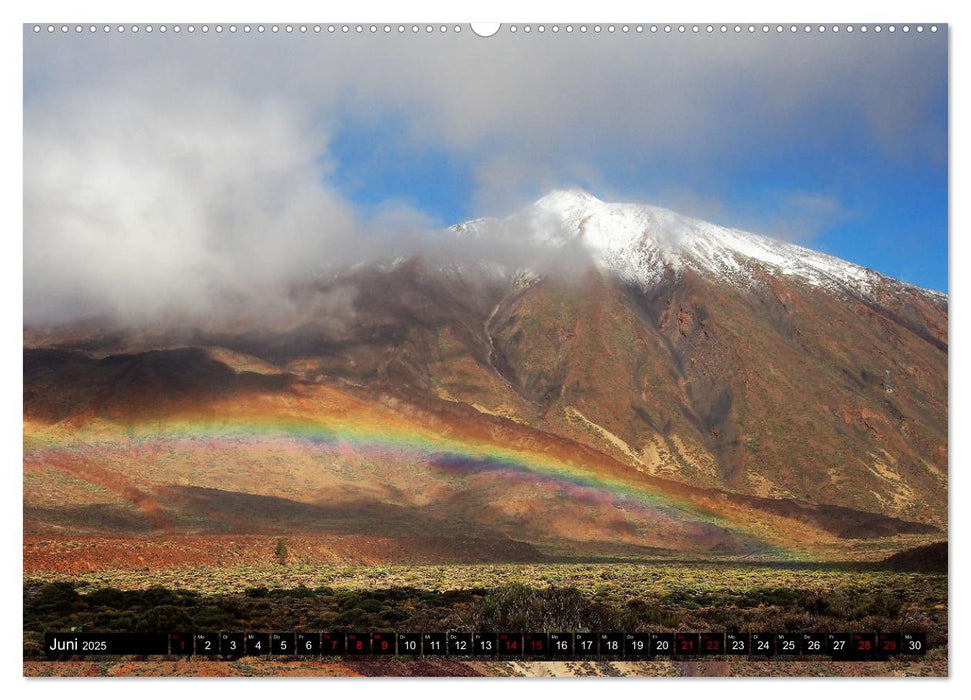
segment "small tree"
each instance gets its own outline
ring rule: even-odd
[[[275,556],[278,562],[281,566],[286,564],[288,556],[288,551],[287,544],[285,539],[278,539],[275,550]]]

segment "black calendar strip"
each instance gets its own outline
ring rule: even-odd
[[[834,660],[877,661],[900,655],[923,655],[926,651],[925,633],[770,633],[706,632],[702,633],[538,632],[472,633],[454,632],[323,632],[100,633],[45,633],[44,650],[50,658],[110,655],[152,655],[197,656],[230,659],[246,656],[299,657],[315,656],[326,657],[382,656],[401,657],[434,656],[541,659],[685,659],[718,656],[740,656],[764,658],[789,658],[827,656]]]

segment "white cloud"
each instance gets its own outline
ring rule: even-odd
[[[382,138],[415,150],[431,144],[470,166],[478,188],[471,206],[479,213],[499,213],[548,187],[584,182],[603,193],[622,185],[606,181],[604,163],[638,168],[656,162],[674,173],[716,173],[794,144],[825,148],[848,136],[892,159],[940,158],[947,148],[934,105],[946,75],[946,37],[898,36],[879,41],[849,36],[498,36],[485,40],[467,33],[425,37],[282,35],[35,36],[25,33],[25,316],[28,322],[49,322],[102,312],[131,319],[162,314],[257,311],[285,300],[287,284],[310,276],[329,261],[417,246],[441,249],[424,215],[392,203],[379,215],[358,213],[328,182],[333,166],[327,137],[343,122],[380,119],[396,125]],[[798,194],[752,214],[753,228],[764,232],[811,231],[841,212],[826,196]],[[672,191],[699,191],[688,175],[670,183]],[[718,209],[709,195],[703,208]]]
[[[163,312],[199,314],[240,310],[271,301],[293,280],[309,276],[347,249],[355,231],[354,214],[345,202],[322,183],[327,171],[316,157],[327,146],[322,136],[281,105],[249,103],[227,94],[186,92],[178,102],[162,104],[111,92],[70,91],[51,96],[48,110],[36,104],[25,137],[25,306],[32,318],[54,321],[84,313],[111,313],[133,320]]]

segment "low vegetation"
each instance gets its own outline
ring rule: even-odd
[[[587,565],[426,567],[316,567],[317,581],[311,581],[311,572],[286,566],[254,576],[252,571],[235,571],[241,587],[234,589],[221,585],[231,570],[210,570],[213,589],[176,584],[171,578],[145,587],[120,580],[109,586],[91,579],[29,580],[24,583],[25,655],[40,656],[44,630],[124,631],[319,630],[339,631],[474,630],[512,631],[661,630],[822,631],[926,631],[931,648],[947,644],[947,580],[945,575],[898,572],[705,564],[623,565]]]

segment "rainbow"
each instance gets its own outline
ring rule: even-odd
[[[649,484],[593,470],[587,466],[480,440],[458,439],[398,420],[354,413],[330,420],[301,416],[231,415],[225,419],[167,418],[163,425],[141,424],[127,430],[129,446],[149,446],[152,442],[202,441],[212,450],[231,451],[234,445],[252,442],[274,445],[281,449],[301,451],[312,450],[348,452],[374,459],[404,459],[423,462],[431,469],[458,475],[492,473],[525,484],[539,484],[557,489],[582,503],[610,505],[634,512],[651,514],[683,523],[727,531],[762,552],[802,558],[803,552],[767,543],[764,534],[745,524],[719,516],[689,500],[651,489]],[[117,445],[119,433],[117,425],[111,430],[89,428],[85,426],[71,432],[69,442],[77,446]],[[61,443],[59,450],[71,446]]]

